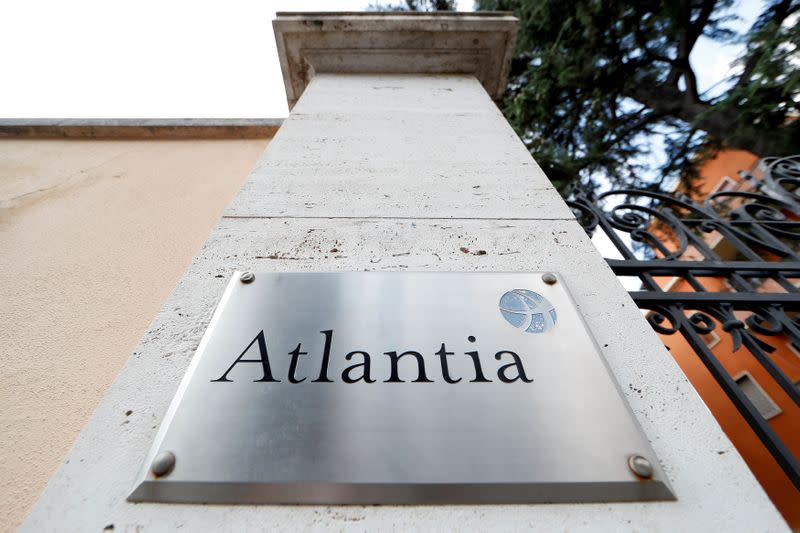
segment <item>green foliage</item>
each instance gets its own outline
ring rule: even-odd
[[[367,9],[369,11],[421,11],[425,12],[440,11],[456,11],[456,0],[405,0],[400,2],[384,4],[378,0],[375,4],[370,4]]]
[[[544,170],[564,194],[574,184],[595,185],[599,181],[615,185],[656,187],[677,177],[690,184],[699,162],[711,151],[723,147],[742,148],[763,156],[800,153],[800,120],[792,120],[800,111],[800,26],[797,22],[800,0],[770,1],[750,31],[742,36],[731,30],[733,0],[626,1],[618,0],[477,0],[477,9],[514,11],[520,22],[516,54],[503,107],[506,116]],[[714,91],[701,94],[689,56],[701,35],[721,43],[741,43],[746,46],[737,72],[716,84]]]

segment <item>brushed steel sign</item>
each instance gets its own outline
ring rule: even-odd
[[[664,500],[675,499],[655,455],[624,400],[560,277],[539,273],[261,273],[233,276],[160,428],[129,500],[159,502],[353,504],[386,503],[498,503]]]

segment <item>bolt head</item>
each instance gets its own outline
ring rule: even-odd
[[[254,281],[255,277],[254,273],[250,272],[245,272],[240,275],[240,281],[245,284],[250,283]]]
[[[552,273],[549,273],[549,272],[542,275],[542,279],[546,284],[551,285],[556,284],[557,280],[556,276]]]
[[[169,451],[163,451],[156,456],[151,465],[151,472],[157,477],[162,477],[168,475],[174,467],[176,460],[175,455]]]
[[[653,475],[653,467],[649,460],[640,455],[631,455],[628,459],[628,465],[632,472],[641,478],[650,479]]]

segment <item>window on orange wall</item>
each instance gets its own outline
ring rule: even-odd
[[[703,340],[708,348],[711,349],[715,346],[720,342],[720,337],[716,332],[712,330],[712,331],[706,334],[701,334],[700,336]]]
[[[793,342],[792,343],[791,341],[786,343],[786,345],[792,353],[793,352],[796,356],[800,357],[800,350],[795,346]]]
[[[741,373],[734,379],[737,384],[745,395],[766,421],[782,413],[778,406],[752,376],[750,373],[745,371]]]
[[[719,192],[724,192],[733,191],[737,189],[739,185],[737,181],[728,176],[724,176],[717,184],[713,190],[708,194],[713,194]]]

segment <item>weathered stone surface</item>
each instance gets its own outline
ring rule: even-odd
[[[516,37],[516,19],[509,13],[279,13],[273,24],[290,110],[313,76],[320,73],[424,73],[469,74],[478,79],[493,98],[499,98],[504,91]]]
[[[500,110],[494,105],[488,105],[492,100],[485,91],[476,92],[473,87],[481,85],[472,75],[423,75],[389,74],[378,76],[355,73],[343,75],[322,73],[316,75],[309,85],[316,84],[317,80],[321,86],[315,89],[316,94],[325,94],[324,98],[300,99],[292,111],[292,116],[328,114],[342,117],[346,110],[366,114],[392,112],[396,124],[404,124],[409,127],[414,127],[412,117],[406,115],[414,112],[427,114],[433,119],[447,115],[456,117],[468,114],[475,115],[502,117]],[[511,132],[511,126],[504,120],[494,124],[484,124],[484,127],[504,128]],[[337,79],[336,83],[325,82],[330,78]]]
[[[598,254],[575,222],[549,221],[440,220],[304,219],[223,219],[171,296],[80,438],[23,528],[28,531],[99,529],[112,522],[117,530],[223,530],[261,529],[286,531],[310,527],[357,529],[460,529],[476,526],[496,530],[530,528],[543,530],[591,528],[597,530],[780,530],[781,519],[698,397]],[[678,498],[677,502],[619,504],[417,507],[213,506],[134,504],[124,502],[163,416],[230,275],[233,268],[261,271],[401,270],[480,271],[559,271],[563,276],[635,414],[663,464]]]
[[[541,173],[520,144],[507,136],[499,114],[478,83],[467,83],[460,77],[431,79],[431,87],[462,84],[466,99],[477,103],[472,112],[482,115],[483,142],[506,150],[499,157],[477,145],[465,137],[448,159],[419,144],[445,142],[407,122],[406,105],[394,107],[379,121],[366,111],[345,129],[332,119],[338,108],[328,95],[345,92],[344,102],[372,101],[375,86],[399,86],[407,105],[430,97],[424,76],[381,76],[316,77],[295,109],[306,116],[288,120],[240,195],[259,198],[249,203],[240,198],[217,226],[163,308],[26,522],[23,530],[93,530],[113,523],[116,530],[231,530],[266,529],[284,531],[313,528],[420,530],[493,529],[581,530],[779,530],[786,526],[724,434],[575,220],[552,189],[538,181]],[[658,455],[679,500],[675,502],[571,505],[347,507],[225,506],[130,504],[125,501],[158,427],[230,275],[234,269],[283,271],[318,270],[558,271],[562,275],[632,409]],[[419,180],[426,161],[443,174],[442,182],[483,175],[487,165],[507,157],[506,180],[475,182],[501,198],[485,205],[468,201],[472,184],[466,179],[462,187]],[[431,207],[406,206],[407,217],[376,193],[418,202],[431,198]],[[505,213],[527,213],[526,197],[541,196],[542,207],[512,221]],[[416,163],[409,161],[404,183],[400,154],[411,153],[413,148],[425,151]],[[459,123],[458,110],[432,110],[442,124]],[[367,142],[371,138],[382,140],[384,157]],[[364,182],[374,169],[377,186]],[[331,185],[344,189],[329,197]],[[126,410],[136,413],[123,424]],[[470,207],[457,212],[461,201]],[[305,209],[305,201],[319,202]],[[532,185],[523,187],[528,174]]]
[[[473,77],[386,76],[365,78],[361,75],[322,75],[313,81],[274,141],[270,156],[259,163],[225,215],[232,216],[401,217],[464,218],[511,218],[573,219],[573,216],[520,140]]]

